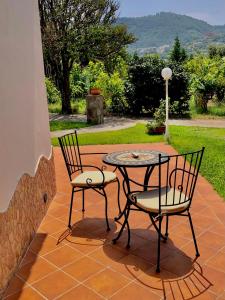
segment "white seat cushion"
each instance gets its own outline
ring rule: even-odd
[[[162,188],[161,189],[161,212],[164,213],[173,213],[180,212],[188,208],[190,201],[186,196],[185,200],[185,195],[179,191],[169,187],[164,187]],[[159,189],[155,189],[151,191],[138,192],[138,193],[131,194],[129,198],[139,207],[150,212],[157,213],[159,212]],[[167,191],[167,203],[166,200],[166,189]],[[135,196],[136,198],[136,203],[135,200]],[[173,203],[174,200],[174,205]],[[167,205],[172,205],[170,206]]]
[[[101,172],[99,171],[85,171],[74,178],[71,182],[72,186],[82,187],[86,187],[90,185],[95,186],[101,185],[103,181],[103,177]],[[109,171],[105,171],[103,172],[105,177],[104,180],[104,184],[108,184],[110,182],[114,181],[117,177],[115,173]]]

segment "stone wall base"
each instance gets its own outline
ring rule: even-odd
[[[19,263],[31,241],[35,233],[47,211],[49,205],[56,193],[56,187],[53,151],[52,150],[52,155],[49,160],[43,157],[40,159],[38,168],[34,177],[24,174],[21,178],[18,184],[9,206],[6,212],[0,214],[0,299],[10,279],[16,270]]]

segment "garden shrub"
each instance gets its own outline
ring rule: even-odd
[[[126,95],[128,103],[129,112],[134,115],[139,115],[143,113],[154,113],[155,109],[159,107],[161,99],[165,98],[165,83],[161,75],[161,71],[165,66],[169,66],[173,72],[172,80],[170,80],[169,85],[170,104],[173,109],[172,111],[174,115],[179,117],[186,116],[189,111],[189,106],[188,77],[185,68],[177,63],[173,62],[169,62],[167,63],[157,55],[149,55],[142,57],[134,56],[129,65],[128,80],[126,87]]]
[[[46,89],[47,93],[47,99],[49,104],[53,104],[62,102],[61,101],[61,98],[60,93],[54,84],[50,79],[46,77],[45,80]]]

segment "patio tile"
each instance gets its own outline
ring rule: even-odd
[[[212,285],[212,286],[210,289],[211,291],[217,295],[219,295],[224,292],[225,284],[225,273],[208,266],[204,266],[206,265],[202,266],[203,272],[204,273],[206,277]]]
[[[205,247],[206,246],[215,250],[217,250],[217,251],[225,246],[225,241],[224,236],[218,234],[210,231],[208,231],[202,234],[202,235],[198,237],[198,240],[199,246]]]
[[[58,231],[65,229],[65,225],[60,221],[56,219],[53,220],[43,225],[38,229],[38,233],[52,234],[56,232],[60,232]]]
[[[189,239],[187,240],[192,240],[192,234],[190,224],[188,222],[184,222],[171,229],[174,233],[182,238]],[[201,234],[206,230],[204,227],[198,227],[193,220],[193,224],[196,237],[197,237]]]
[[[36,263],[29,263],[23,266],[18,270],[17,275],[22,278],[22,279],[28,283],[32,283],[42,278],[50,273],[54,272],[57,269],[43,259],[39,257],[35,262]]]
[[[200,263],[204,263],[208,260],[213,256],[215,255],[215,250],[211,248],[204,245],[199,245],[199,243],[198,242],[199,254],[200,252],[200,257],[197,258],[197,262]],[[196,252],[194,244],[193,240],[192,242],[191,240],[188,244],[183,247],[182,246],[182,250],[185,254],[186,255],[190,257],[194,260],[196,256]]]
[[[85,234],[84,235],[83,237],[73,236],[69,236],[65,239],[65,243],[83,253],[86,254],[90,253],[101,247],[104,243],[104,241],[96,239],[92,239]]]
[[[61,206],[55,208],[49,209],[48,214],[53,217],[58,218],[65,214],[68,214],[69,210],[69,208],[63,205],[59,205]],[[45,228],[42,224],[41,229]],[[54,219],[53,222],[55,221]]]
[[[110,266],[115,262],[113,261],[117,261],[128,254],[129,252],[124,249],[124,250],[119,249],[116,247],[112,245],[107,244],[90,254],[89,256],[93,258],[106,266]]]
[[[11,280],[6,292],[4,295],[4,299],[5,298],[20,291],[24,288],[25,288],[26,284],[25,282],[16,276],[14,276]]]
[[[141,276],[136,279],[136,282],[141,285],[159,295],[160,295],[162,298],[164,294],[166,295],[170,293],[172,291],[170,290],[165,290],[164,284],[166,284],[164,282],[172,279],[176,279],[177,277],[178,276],[161,268],[161,272],[160,273],[156,273],[156,266],[153,266],[142,274]]]
[[[217,269],[225,273],[225,252],[221,252],[223,251],[216,253],[213,257],[208,260],[206,264],[207,265],[215,269]]]
[[[105,299],[93,291],[86,287],[82,285],[79,285],[79,286],[73,289],[67,293],[66,293],[62,296],[56,299],[63,300],[72,300],[76,299],[83,300],[96,300]]]
[[[54,202],[58,204],[61,204],[67,207],[70,205],[70,200],[71,200],[69,196],[67,195],[69,194],[61,193],[62,194],[58,193],[57,194],[54,199]]]
[[[148,269],[153,266],[152,264],[145,260],[141,258],[131,254],[129,254],[117,261],[114,261],[112,265],[112,269],[132,279],[135,279],[140,276]]]
[[[193,262],[191,258],[183,255],[177,254],[179,253],[175,253],[161,260],[161,267],[169,272],[171,272],[179,276],[184,276],[189,273],[192,269]]]
[[[101,270],[103,270],[105,267],[94,260],[88,257],[84,257],[62,269],[67,273],[69,274],[81,282],[82,282],[92,275],[93,275]]]
[[[34,288],[40,292],[42,294],[48,299],[53,299],[61,294],[78,285],[78,282],[67,275],[63,272],[62,271],[58,271],[53,273],[41,280],[33,284]]]
[[[75,249],[66,245],[44,256],[44,258],[55,265],[60,268],[68,264],[73,262],[73,261],[78,259],[82,257],[83,255],[83,254]]]
[[[120,299],[127,300],[148,299],[154,300],[161,299],[161,297],[150,290],[147,289],[135,283],[132,283],[128,285],[123,289],[117,293],[111,298],[109,299],[116,300],[122,300]]]
[[[37,254],[32,252],[29,250],[28,250],[22,260],[20,264],[20,267],[28,263],[34,263],[37,258]]]
[[[33,289],[29,287],[26,287],[19,292],[6,298],[8,300],[29,300],[42,300],[46,299],[38,293]]]
[[[68,209],[71,193],[71,188],[62,156],[59,148],[54,148],[58,192],[51,204],[49,210],[20,265],[18,276],[13,278],[7,291],[8,299],[53,299],[56,292],[51,286],[58,288],[57,295],[61,299],[107,299],[111,297],[115,299],[139,299],[150,299],[185,300],[191,298],[190,293],[197,299],[225,299],[224,289],[225,285],[225,204],[205,179],[200,176],[191,210],[194,227],[201,256],[195,261],[195,249],[188,219],[175,216],[169,219],[169,239],[167,243],[161,243],[161,274],[156,274],[157,235],[147,215],[142,213],[132,212],[130,220],[131,230],[131,247],[128,251],[125,247],[127,240],[127,232],[125,231],[116,245],[112,245],[111,241],[117,234],[121,225],[113,220],[118,214],[116,195],[116,186],[110,185],[106,188],[109,201],[109,213],[111,232],[106,231],[104,211],[104,202],[101,196],[92,191],[86,191],[85,196],[85,212],[81,213],[82,201],[82,193],[76,193],[72,216],[72,221],[74,225],[72,232],[68,228]],[[116,145],[88,146],[82,147],[82,151],[87,152],[116,151],[122,149],[157,149],[170,153],[176,153],[171,146],[162,144],[144,144],[142,145]],[[142,170],[131,170],[130,175],[140,181],[143,175]],[[101,166],[101,158],[97,159],[90,157],[85,160],[86,164],[95,163]],[[121,206],[123,209],[125,202],[125,197],[121,191]],[[157,175],[155,171],[152,177],[152,183],[156,181]],[[165,221],[161,226],[165,231]],[[32,286],[38,287],[37,291]]]
[[[57,245],[57,240],[45,234],[37,234],[33,240],[30,246],[29,250],[39,255],[43,255],[49,252],[61,247],[63,245],[61,244]]]
[[[151,241],[149,241],[149,242],[143,245],[143,246],[133,250],[131,247],[130,251],[131,253],[150,262],[150,263],[155,264],[157,259],[157,242]],[[172,249],[169,247],[165,246],[165,244],[163,243],[161,243],[161,259],[162,259],[173,254],[174,253],[174,249]]]
[[[126,285],[129,281],[128,279],[116,272],[109,269],[106,269],[96,275],[85,281],[85,285],[86,285],[102,295],[107,298],[111,296],[120,289]]]

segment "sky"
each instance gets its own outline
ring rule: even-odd
[[[120,4],[120,17],[134,17],[150,15],[155,14],[158,12],[172,12],[180,14],[184,14],[195,18],[203,20],[212,25],[225,25],[225,0],[119,0]]]

